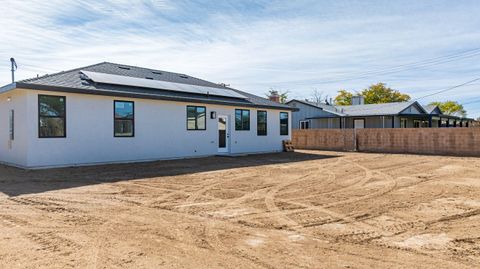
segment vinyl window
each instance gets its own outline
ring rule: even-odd
[[[280,112],[280,135],[288,135],[289,133],[289,124],[288,126],[289,117],[288,119],[289,116],[287,112]]]
[[[310,129],[310,121],[308,120],[304,120],[306,121],[300,121],[300,129]]]
[[[128,101],[114,101],[114,137],[134,137],[134,102]]]
[[[187,130],[206,130],[206,107],[202,106],[187,106]]]
[[[257,135],[260,136],[266,136],[267,134],[267,111],[257,111]]]
[[[66,97],[62,96],[44,95],[38,95],[38,113],[39,119],[38,123],[39,129],[39,138],[62,138],[66,137]]]
[[[235,112],[235,130],[239,131],[240,130],[250,130],[250,110],[238,109],[236,109]]]

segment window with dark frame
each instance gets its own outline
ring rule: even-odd
[[[401,118],[400,121],[400,128],[407,128],[407,119],[405,118]]]
[[[250,130],[250,110],[240,109],[236,109],[235,112],[235,130],[240,131],[244,130],[246,131]]]
[[[288,113],[286,112],[280,112],[280,135],[288,135],[289,133],[288,120]]]
[[[257,111],[257,135],[260,136],[266,136],[267,134],[267,111]]]
[[[306,121],[300,121],[300,129],[310,129],[310,121],[308,120],[304,120]]]
[[[62,138],[66,137],[66,96],[40,95],[38,97],[39,134],[39,138]]]
[[[187,106],[187,130],[206,130],[206,107],[204,106]]]
[[[134,137],[134,102],[130,101],[114,101],[114,137]]]

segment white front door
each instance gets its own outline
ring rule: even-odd
[[[226,116],[218,116],[218,152],[223,153],[228,153],[229,151],[229,136],[230,138],[229,130],[228,117]]]
[[[365,128],[365,120],[363,119],[355,119],[354,122],[354,128],[357,129],[361,129]]]

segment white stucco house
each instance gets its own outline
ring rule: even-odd
[[[223,154],[229,155],[249,153],[275,152],[282,151],[282,141],[291,138],[291,107],[235,89],[182,74],[105,62],[99,64],[16,82],[0,88],[0,162],[24,168],[34,168],[68,166],[195,157]]]

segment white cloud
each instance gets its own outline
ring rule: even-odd
[[[0,19],[0,84],[9,83],[9,57],[15,57],[20,67],[16,76],[20,79],[105,61],[136,65],[186,73],[216,82],[226,82],[235,87],[258,94],[263,94],[271,87],[289,90],[291,97],[306,98],[314,87],[333,97],[339,88],[359,90],[381,80],[393,87],[407,92],[416,97],[470,80],[479,75],[478,56],[451,63],[361,79],[328,83],[321,82],[351,77],[369,70],[376,70],[436,57],[473,48],[480,38],[478,12],[480,8],[473,2],[465,1],[453,4],[439,1],[436,6],[407,1],[401,4],[387,4],[383,1],[367,4],[354,1],[262,1],[252,4],[242,2],[216,2],[212,5],[177,1],[84,1],[79,3],[52,0],[48,1],[12,1],[0,2],[5,11]],[[436,99],[455,99],[465,101],[475,96],[477,84],[440,95]],[[470,105],[473,111],[480,103]]]

